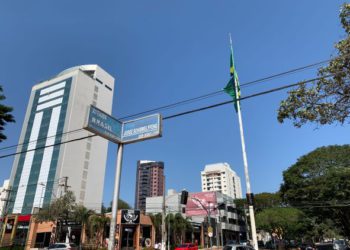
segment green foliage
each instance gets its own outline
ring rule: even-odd
[[[13,110],[13,108],[9,106],[7,106],[1,103],[2,101],[6,99],[5,95],[3,93],[3,89],[1,85],[0,86],[0,142],[1,142],[7,138],[3,132],[4,130],[5,125],[10,122],[15,122],[13,115],[11,113]]]
[[[87,226],[88,231],[88,235],[90,239],[95,245],[96,246],[101,247],[103,239],[103,237],[107,223],[110,221],[110,218],[106,217],[103,215],[101,215],[93,214],[89,216]]]
[[[343,124],[349,119],[350,111],[350,24],[350,4],[344,4],[341,11],[340,16],[341,23],[346,33],[346,38],[338,42],[335,46],[338,51],[338,55],[330,61],[328,66],[319,69],[318,75],[323,78],[310,84],[300,83],[299,87],[289,92],[289,96],[281,102],[278,112],[278,121],[282,123],[286,119],[291,119],[295,127],[300,127],[308,122],[313,122],[320,125],[335,123]]]
[[[350,199],[350,145],[332,146],[318,148],[310,153],[301,157],[298,161],[283,173],[283,183],[280,190],[283,200],[292,206],[301,208],[310,218],[315,218],[315,224],[320,224],[325,223],[325,218],[332,219],[336,227],[342,230],[345,235],[350,235],[350,208],[347,203]]]
[[[187,218],[185,218],[179,213],[174,214],[170,213],[166,216],[165,221],[165,225],[166,231],[172,238],[172,242],[176,244],[182,243],[186,232],[192,231],[192,226],[190,222]],[[162,219],[162,215],[163,214],[159,213],[154,215],[150,215],[154,228],[155,226],[156,238],[156,242],[160,242],[161,240],[161,231]],[[170,225],[170,232],[168,231],[169,227]]]
[[[45,207],[39,211],[40,212],[34,216],[35,220],[39,222],[56,221],[64,221],[73,220],[74,218],[74,209],[76,208],[75,197],[72,191],[67,191],[66,194],[59,198],[53,201],[49,206]]]
[[[162,218],[162,214],[160,213],[154,215],[150,215],[150,217],[152,221],[153,225],[155,229],[155,238],[156,242],[160,242],[161,240],[161,232]]]
[[[305,223],[305,217],[303,213],[299,210],[295,208],[280,207],[278,208],[269,208],[265,209],[259,213],[256,217],[256,224],[258,229],[264,230],[276,235],[280,239],[293,239],[300,238],[304,229],[307,225]]]
[[[258,213],[268,208],[278,207],[282,205],[282,200],[279,193],[271,193],[263,192],[265,193],[260,193],[255,195],[254,202],[254,207],[256,212]],[[237,208],[241,210],[246,206],[247,207],[248,205],[246,199],[236,199],[235,202]]]
[[[131,209],[131,207],[128,203],[121,199],[118,199],[118,210],[121,209]],[[110,206],[109,207],[105,207],[103,204],[101,208],[101,213],[107,213],[112,211],[112,202],[110,202]]]

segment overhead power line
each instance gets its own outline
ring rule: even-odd
[[[141,115],[148,114],[148,113],[173,108],[182,105],[194,102],[195,101],[206,99],[220,94],[224,93],[223,89],[216,91],[196,97],[184,100],[170,104],[151,109],[130,115],[125,116],[121,118],[118,118],[121,120]],[[330,59],[318,62],[286,71],[269,76],[248,82],[241,84],[240,87],[243,88],[254,84],[281,77],[282,76],[293,74],[300,71],[317,66],[324,64],[330,61],[332,59]]]
[[[137,116],[150,113],[150,112],[154,112],[164,110],[191,103],[197,101],[209,98],[223,93],[223,90],[219,90],[214,92],[206,94],[196,97],[184,100],[155,108],[145,111],[137,113],[120,118],[118,119],[121,120]],[[241,87],[245,87],[251,85],[261,82],[274,79],[283,76],[293,74],[300,71],[317,66],[321,65],[328,62],[333,59],[325,60],[304,66],[276,74],[266,77],[247,82],[240,85]],[[27,145],[30,143],[36,142],[57,136],[70,134],[82,131],[84,130],[81,128],[70,131],[65,132],[48,137],[42,137],[35,140],[24,143],[18,144],[13,145],[2,148],[0,148],[0,151],[9,150],[21,146]]]
[[[0,156],[0,159],[28,152],[46,148],[46,147],[50,147],[68,143],[83,140],[92,137],[96,136],[96,134],[86,136],[82,137],[61,142],[46,146],[38,147],[34,149],[29,150],[25,150],[18,152],[13,153]],[[202,107],[203,108],[194,109],[184,112],[179,113],[165,117],[162,119],[165,120],[171,119],[177,117],[194,113],[221,106],[235,102],[233,101],[235,100],[231,100],[227,101],[208,106]],[[263,95],[268,94],[279,91],[285,89],[297,86],[301,84],[301,82],[299,82],[295,83],[276,88],[271,89],[266,91],[256,93],[248,96],[242,97],[238,99],[239,101],[244,100]],[[334,74],[330,75],[311,79],[302,82],[303,83],[308,83],[333,76]]]
[[[58,145],[65,144],[72,142],[83,140],[88,138],[96,136],[96,134],[92,134],[94,135],[90,135],[74,139],[73,139],[66,141],[61,142],[46,146],[38,147],[34,149],[22,151],[9,154],[0,156],[0,159],[16,155],[38,150],[43,149],[49,147],[53,147]]]
[[[234,102],[234,100],[230,100],[228,101],[227,101],[204,107],[187,111],[165,117],[162,119],[164,120],[173,118],[189,114],[194,113],[221,106]],[[275,88],[265,91],[243,97],[236,99],[240,101],[248,99],[259,96],[279,91],[285,89],[293,87],[300,85],[301,81],[297,83],[291,84],[276,88]],[[326,75],[328,76],[320,77],[316,78],[301,82],[304,83],[308,83],[332,76],[334,75]]]

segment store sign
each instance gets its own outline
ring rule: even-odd
[[[123,209],[121,212],[121,223],[124,224],[139,224],[140,222],[140,210],[129,210]]]

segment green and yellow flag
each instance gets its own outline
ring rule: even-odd
[[[235,69],[233,56],[233,52],[232,45],[231,45],[230,64],[230,74],[231,78],[224,89],[224,91],[232,97],[234,101],[234,104],[236,112],[238,111],[237,103],[238,101],[236,100],[240,98],[240,88],[239,84],[238,75]],[[237,87],[237,94],[236,91],[236,85]]]

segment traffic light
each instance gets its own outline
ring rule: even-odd
[[[182,190],[184,191],[181,191],[181,196],[180,203],[184,205],[188,204],[187,203],[188,196],[188,192],[186,190]]]

